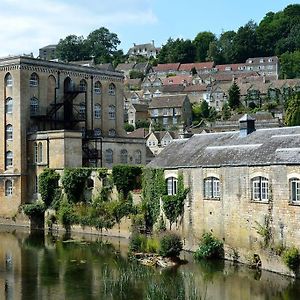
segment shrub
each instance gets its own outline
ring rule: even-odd
[[[132,252],[145,252],[147,243],[147,237],[141,234],[133,234],[131,237],[129,244],[129,250]]]
[[[223,247],[223,243],[216,238],[210,233],[204,233],[201,238],[198,250],[195,253],[195,258],[197,259],[210,258],[219,258],[223,257],[224,252]]]
[[[148,238],[146,244],[146,252],[151,253],[158,253],[159,247],[159,240],[158,240],[155,238]]]
[[[179,256],[179,255],[182,250],[183,246],[181,240],[179,236],[175,234],[167,234],[163,236],[160,241],[160,247],[159,251],[160,255],[164,256],[165,257],[174,257]]]
[[[299,266],[300,262],[300,258],[299,251],[296,247],[292,247],[287,249],[283,252],[282,257],[284,262],[290,269],[295,271]]]
[[[30,217],[33,216],[43,215],[46,209],[45,204],[41,201],[37,201],[37,202],[30,204],[24,204],[22,207],[25,214]]]

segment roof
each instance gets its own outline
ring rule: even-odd
[[[207,91],[207,84],[198,84],[194,85],[189,85],[185,87],[184,88],[184,92],[190,93],[191,92],[203,92]]]
[[[154,97],[151,102],[149,106],[150,109],[156,108],[175,107],[182,107],[183,104],[187,96],[186,94],[182,94],[180,95],[166,95],[158,97]]]
[[[180,65],[180,63],[170,63],[166,64],[159,64],[153,68],[155,72],[160,72],[173,71],[177,71],[179,69]]]
[[[146,104],[137,104],[135,103],[131,105],[135,108],[135,110],[138,112],[148,112],[148,105]]]
[[[185,88],[183,84],[174,84],[172,85],[168,85],[162,86],[162,90],[161,88],[162,93],[178,93],[183,92],[183,91]]]
[[[215,68],[216,69],[220,72],[237,71],[241,70],[238,68],[247,66],[244,64],[246,63],[241,63],[237,64],[230,64],[216,65]]]
[[[53,49],[57,47],[57,44],[52,44],[50,45],[45,46],[41,48],[40,47],[40,51],[42,49]]]
[[[132,132],[128,133],[128,136],[134,138],[144,138],[148,135],[149,131],[148,129],[143,128],[139,128],[137,129]]]
[[[142,63],[136,63],[134,67],[134,70],[142,72],[145,72],[147,69],[149,65],[148,62],[144,62]]]
[[[259,129],[244,137],[241,137],[239,131],[216,133],[197,134],[188,139],[176,140],[170,145],[165,148],[148,166],[152,167],[173,168],[206,167],[237,166],[251,166],[284,164],[289,165],[300,165],[300,126],[295,127],[289,127],[266,129]]]
[[[112,64],[110,63],[107,63],[103,64],[99,64],[95,65],[95,67],[102,70],[106,70],[111,71],[115,70]]]
[[[194,67],[196,70],[211,69],[212,69],[214,65],[214,62],[202,62],[198,63],[193,63],[181,64],[179,68],[179,71],[191,71]]]
[[[117,65],[116,70],[121,71],[129,71],[133,69],[135,65],[135,63],[121,63]]]
[[[181,84],[186,83],[188,84],[192,82],[193,78],[191,75],[177,75],[175,76],[171,76],[163,79],[163,85],[177,84]]]

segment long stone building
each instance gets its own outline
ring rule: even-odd
[[[138,164],[145,164],[146,151],[144,139],[128,138],[123,128],[124,109],[123,104],[123,74],[115,71],[106,71],[93,67],[89,67],[17,56],[0,59],[0,91],[1,95],[0,118],[0,216],[13,216],[18,211],[19,205],[38,197],[37,182],[37,177],[44,168],[48,167],[58,169],[86,166],[93,167],[106,167],[111,168],[113,164],[121,163]]]
[[[299,228],[300,208],[300,127],[290,127],[263,129],[255,130],[255,120],[246,115],[240,119],[240,131],[196,134],[189,139],[176,140],[166,147],[148,166],[164,168],[168,189],[168,194],[177,194],[177,179],[179,174],[183,175],[184,183],[190,190],[185,203],[184,214],[178,229],[184,238],[187,248],[193,249],[197,247],[200,238],[204,232],[211,232],[226,244],[232,258],[243,261],[242,257],[249,258],[255,254],[261,258],[263,268],[283,272],[264,250],[264,243],[269,243],[275,247],[288,247],[295,246],[300,248],[300,232]],[[259,233],[264,229],[268,236]]]

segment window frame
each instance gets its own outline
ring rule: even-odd
[[[291,203],[298,204],[300,205],[300,179],[296,177],[293,177],[289,179],[289,199]]]
[[[113,150],[109,148],[110,149],[106,149],[105,154],[105,159],[106,163],[111,164],[113,163]]]
[[[262,202],[266,203],[269,202],[269,187],[270,187],[268,178],[263,176],[256,176],[251,179],[251,197],[252,201],[257,202]]]
[[[94,118],[97,119],[101,119],[101,105],[97,103],[94,105]]]
[[[112,82],[110,85],[109,83],[108,94],[108,95],[113,96],[117,95],[116,94],[116,87]]]
[[[13,181],[11,179],[7,179],[6,181],[5,179],[5,185],[4,183],[5,187],[4,191],[5,193],[5,197],[12,197],[13,195]]]
[[[128,164],[128,151],[125,149],[121,149],[120,154],[120,160],[121,164]]]
[[[108,116],[109,120],[115,120],[116,118],[116,107],[113,105],[109,105],[108,112]]]
[[[209,177],[204,178],[203,183],[203,191],[204,199],[211,199],[220,200],[221,196],[221,188],[220,179],[217,177],[213,176],[209,176]]]
[[[37,73],[32,73],[30,77],[29,84],[30,87],[37,87],[39,84],[39,75],[38,77]]]
[[[5,86],[8,87],[12,87],[13,85],[13,79],[11,74],[9,73],[7,73],[5,77]]]
[[[102,86],[100,81],[96,81],[94,84],[94,93],[99,95],[100,93],[101,95],[102,90]]]
[[[6,169],[8,168],[12,168],[13,166],[13,152],[9,150],[10,151],[6,151],[5,156],[5,165]]]
[[[8,141],[12,141],[13,139],[13,125],[11,124],[7,124],[5,128],[5,133],[7,142]]]
[[[177,178],[173,176],[170,176],[166,178],[167,195],[171,196],[173,195],[177,195],[178,189],[178,180]]]
[[[37,114],[39,111],[39,102],[38,98],[34,97],[31,97],[30,100],[30,113],[31,117],[33,115],[37,115]]]
[[[8,114],[12,114],[13,112],[13,98],[11,97],[7,97],[5,101],[5,113]]]

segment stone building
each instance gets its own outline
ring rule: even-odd
[[[123,128],[124,118],[123,91],[123,74],[115,71],[106,71],[93,67],[81,66],[18,56],[0,59],[0,75],[1,79],[0,88],[1,95],[0,116],[0,216],[13,216],[18,211],[19,205],[37,197],[37,177],[45,167],[60,169],[71,167],[89,166],[110,168],[116,163],[144,164],[146,160],[145,140],[136,138],[128,138]]]
[[[269,255],[263,249],[264,237],[258,233],[260,228],[265,228],[270,234],[270,244],[286,247],[295,246],[300,248],[300,232],[299,228],[300,210],[300,127],[268,128],[255,130],[255,120],[246,114],[240,121],[240,130],[232,132],[212,133],[197,134],[188,139],[175,140],[160,153],[148,166],[164,168],[169,194],[175,194],[177,190],[177,180],[179,173],[183,174],[185,186],[190,189],[185,204],[183,217],[177,229],[182,233],[187,248],[195,249],[203,232],[211,232],[227,245],[227,254],[236,259],[242,260],[254,254],[258,254],[261,258],[263,268],[271,269],[276,271],[276,265],[270,265]]]
[[[56,51],[57,45],[53,44],[54,45],[48,45],[43,47],[39,49],[39,57],[40,59],[49,60],[55,59],[57,58]]]

